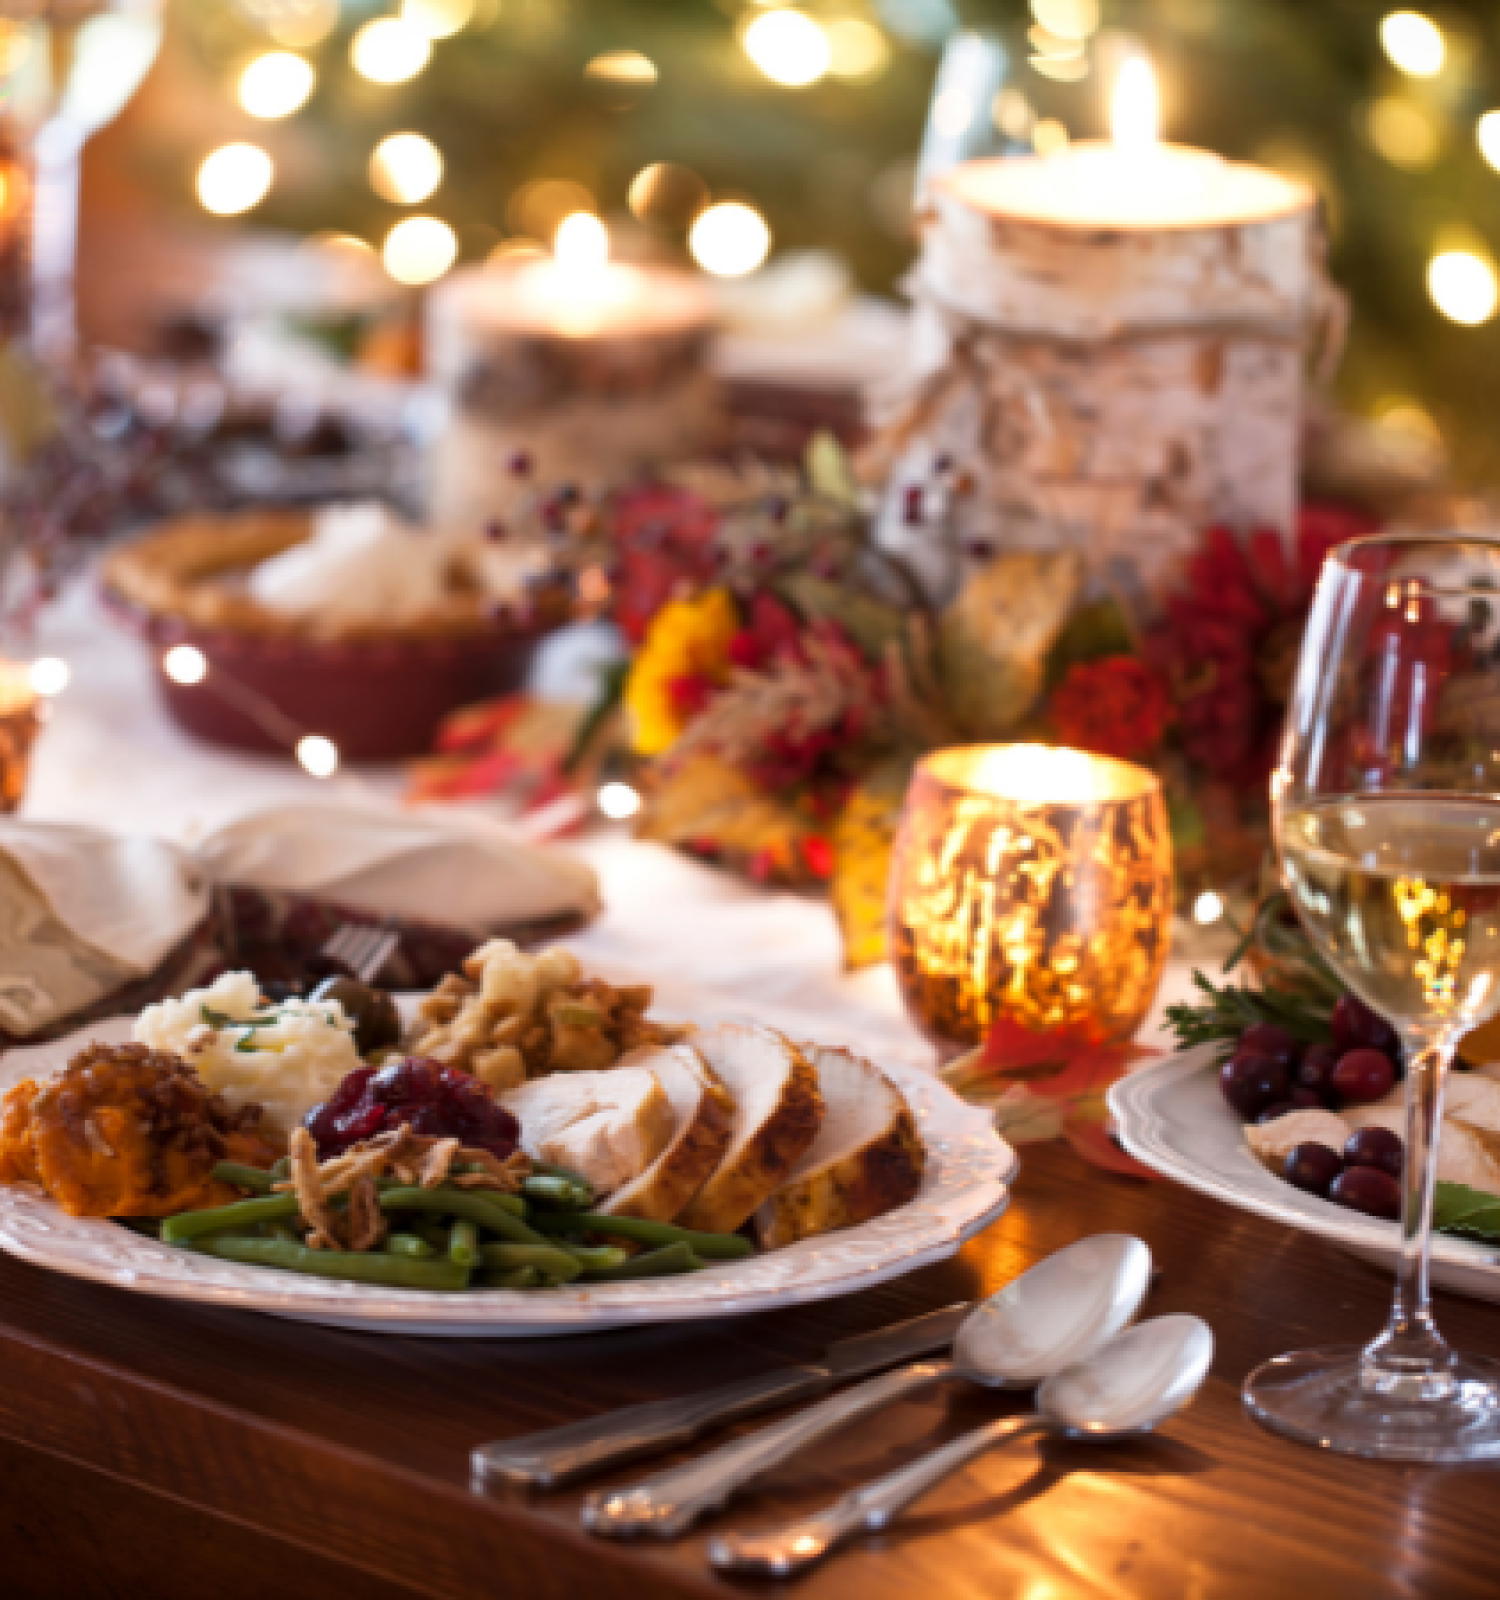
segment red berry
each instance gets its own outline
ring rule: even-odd
[[[1338,1153],[1328,1146],[1312,1142],[1305,1142],[1293,1148],[1284,1160],[1283,1175],[1288,1182],[1305,1191],[1326,1197],[1331,1186],[1344,1170],[1344,1164]]]
[[[1272,1106],[1289,1100],[1290,1082],[1286,1067],[1281,1063],[1262,1056],[1247,1053],[1234,1055],[1221,1070],[1221,1088],[1226,1100],[1245,1120],[1252,1120]]]
[[[1235,1054],[1259,1054],[1291,1067],[1299,1056],[1299,1045],[1292,1035],[1277,1025],[1270,1023],[1260,1023],[1249,1028],[1241,1035]]]
[[[1392,1221],[1399,1220],[1401,1212],[1401,1187],[1389,1173],[1374,1167],[1356,1166],[1347,1168],[1331,1185],[1329,1197],[1339,1204],[1362,1213]]]
[[[1394,1056],[1399,1050],[1399,1039],[1392,1026],[1354,995],[1345,993],[1335,1005],[1331,1019],[1334,1045],[1341,1053],[1360,1048],[1372,1048]]]
[[[1365,1104],[1380,1100],[1391,1091],[1396,1081],[1396,1070],[1391,1058],[1379,1050],[1365,1048],[1350,1051],[1341,1056],[1330,1077],[1331,1087],[1346,1101],[1356,1104]]]
[[[1347,1166],[1375,1168],[1386,1172],[1399,1181],[1404,1167],[1404,1145],[1402,1139],[1391,1130],[1376,1125],[1357,1130],[1344,1145],[1343,1156]]]

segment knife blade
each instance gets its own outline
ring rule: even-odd
[[[785,1367],[690,1396],[635,1405],[551,1429],[481,1445],[470,1455],[476,1490],[495,1480],[554,1489],[601,1469],[687,1443],[712,1427],[748,1417],[782,1404],[819,1394],[838,1384],[949,1347],[973,1304],[965,1302],[833,1343],[817,1361]]]

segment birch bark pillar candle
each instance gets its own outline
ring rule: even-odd
[[[1290,530],[1295,511],[1303,375],[1309,334],[1326,302],[1314,193],[1274,172],[1157,141],[1157,87],[1148,62],[1138,58],[1125,68],[1115,89],[1113,142],[1083,142],[1055,155],[964,163],[932,181],[922,207],[923,250],[913,282],[915,382],[879,442],[891,484],[884,537],[922,560],[922,485],[961,486],[948,509],[962,541],[1004,548],[1077,548],[1086,556],[1094,582],[1140,612],[1213,522]],[[941,585],[933,550],[924,569]]]
[[[428,519],[438,526],[470,526],[504,514],[517,483],[507,465],[524,457],[532,481],[598,488],[629,481],[662,462],[692,454],[709,443],[713,421],[712,391],[706,363],[711,334],[711,302],[701,283],[681,271],[611,262],[607,231],[596,219],[580,213],[561,225],[553,258],[509,260],[454,274],[431,295],[428,317],[429,366],[451,401],[451,416],[434,446],[428,470]]]

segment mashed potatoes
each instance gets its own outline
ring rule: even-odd
[[[300,1124],[308,1111],[327,1098],[347,1073],[363,1064],[353,1042],[354,1024],[335,1001],[290,1000],[274,1006],[262,1004],[256,980],[247,972],[226,973],[208,987],[146,1008],[135,1022],[134,1039],[155,1049],[179,1054],[234,1108],[253,1101],[263,1106],[267,1119],[286,1133]]]

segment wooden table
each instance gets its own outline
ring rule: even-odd
[[[478,1441],[735,1378],[817,1353],[831,1340],[994,1289],[1040,1256],[1093,1230],[1134,1230],[1149,1242],[1161,1271],[1148,1310],[1199,1312],[1219,1339],[1213,1376],[1195,1406],[1153,1439],[1106,1448],[1046,1443],[983,1459],[939,1490],[885,1537],[869,1539],[797,1583],[808,1600],[969,1600],[976,1598],[1307,1596],[1492,1596],[1500,1591],[1500,1469],[1413,1469],[1332,1458],[1267,1436],[1241,1415],[1238,1385],[1255,1363],[1291,1347],[1361,1338],[1378,1328],[1388,1290],[1385,1276],[1321,1244],[1173,1187],[1100,1173],[1060,1146],[1029,1146],[1011,1211],[956,1259],[855,1297],[752,1319],[534,1343],[447,1342],[356,1334],[150,1300],[0,1260],[0,1587],[7,1600],[284,1600],[589,1596],[593,1600],[744,1594],[706,1569],[702,1534],[674,1546],[598,1542],[578,1526],[578,1496],[477,1495],[468,1487],[468,1450]],[[741,1500],[728,1520],[757,1522],[805,1508],[971,1425],[1020,1405],[1017,1398],[952,1387],[867,1423]],[[1442,1325],[1467,1350],[1500,1355],[1500,1308],[1440,1296]]]

